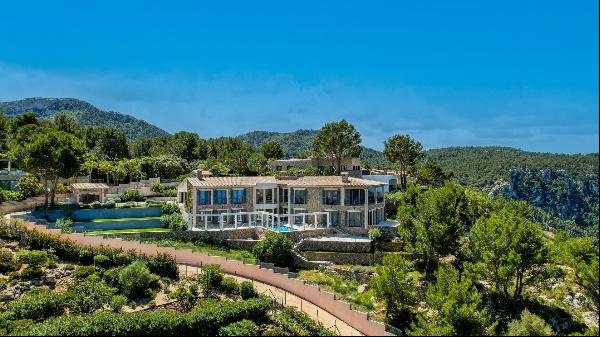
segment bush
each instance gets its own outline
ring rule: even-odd
[[[20,263],[26,264],[30,267],[35,268],[40,268],[44,266],[48,263],[48,254],[46,251],[38,250],[22,250],[17,253],[17,258]]]
[[[94,266],[79,266],[78,268],[77,266],[73,274],[76,279],[84,279],[91,275],[95,274],[96,270],[95,270]]]
[[[41,268],[37,267],[27,267],[21,272],[20,277],[23,280],[29,280],[41,278],[43,276],[43,272]]]
[[[283,234],[275,232],[268,232],[265,237],[265,239],[259,242],[254,246],[253,251],[254,255],[262,262],[273,263],[280,267],[291,267],[293,260],[292,249],[293,245],[291,241]]]
[[[102,204],[102,203],[98,201],[95,201],[91,203],[90,206],[93,209],[101,209],[103,205]]]
[[[508,329],[506,334],[509,336],[550,336],[554,335],[554,331],[552,329],[543,319],[536,315],[531,313],[525,309],[521,314],[520,319],[512,321],[508,323]]]
[[[127,298],[125,296],[121,295],[116,295],[111,298],[110,305],[111,310],[115,312],[120,312],[127,302]]]
[[[24,195],[21,192],[17,191],[4,190],[0,190],[0,194],[2,195],[0,201],[20,201],[25,199]]]
[[[107,201],[106,201],[103,206],[103,207],[107,209],[111,209],[116,207],[116,203],[115,200],[111,199]]]
[[[61,218],[56,221],[56,225],[60,228],[62,233],[73,233],[74,231],[72,227],[73,223],[72,219],[68,217],[65,217]]]
[[[180,213],[180,210],[178,205],[174,203],[165,203],[161,205],[161,210],[163,214],[171,214]]]
[[[220,289],[224,292],[228,294],[237,293],[239,292],[239,287],[235,279],[236,278],[231,277],[227,276],[229,277],[223,277],[223,278],[220,285]]]
[[[109,285],[113,287],[118,287],[119,285],[119,276],[122,268],[120,267],[116,267],[118,268],[112,268],[105,271],[102,276],[103,280]]]
[[[3,248],[1,248],[0,251],[0,273],[4,273],[12,271],[18,270],[20,266],[17,262],[17,260],[11,250]]]
[[[134,202],[138,202],[145,201],[146,199],[147,198],[143,196],[139,190],[133,189],[129,189],[131,190],[127,190],[120,193],[119,197],[122,202],[129,202],[133,201]]]
[[[105,269],[109,267],[110,267],[110,262],[111,262],[109,257],[104,255],[95,255],[93,261],[94,259],[94,264],[97,268],[98,267]]]
[[[202,287],[203,290],[206,297],[210,296],[210,293],[216,289],[220,286],[223,279],[222,271],[220,266],[215,264],[208,264],[203,267],[202,272],[198,277],[198,281]]]
[[[258,294],[254,288],[253,284],[249,281],[244,281],[239,285],[239,289],[240,295],[244,300],[258,297]]]
[[[19,179],[17,186],[25,198],[32,197],[37,195],[43,193],[43,187],[39,180],[35,175],[27,174]]]
[[[219,336],[258,336],[258,326],[252,321],[245,319],[240,321],[232,323],[219,329]]]
[[[286,307],[281,310],[281,312],[270,315],[271,320],[281,327],[288,334],[296,336],[334,336],[335,334],[322,325],[322,324],[311,319],[306,313],[297,311],[294,307]]]
[[[161,216],[161,223],[162,227],[171,229],[172,230],[185,230],[187,229],[187,225],[184,220],[183,216],[179,213],[174,213],[172,214],[165,214]]]
[[[130,264],[132,262],[130,257],[128,254],[124,253],[118,253],[113,256],[113,264],[116,266],[122,266]]]
[[[117,290],[115,288],[105,285],[97,275],[93,275],[83,280],[78,280],[68,289],[65,295],[66,297],[66,304],[72,314],[81,314],[90,313],[100,308],[105,304],[108,304]]]
[[[94,253],[88,250],[80,250],[78,256],[79,262],[84,265],[88,265],[93,264],[94,254]]]
[[[145,295],[152,279],[152,276],[149,269],[143,261],[136,261],[124,268],[123,268],[119,274],[119,281],[120,287],[124,295],[131,299],[141,298]]]
[[[12,319],[30,319],[36,321],[40,321],[53,316],[58,316],[63,314],[65,306],[65,296],[61,293],[56,293],[47,289],[41,288],[33,290],[24,296],[9,303],[7,307],[7,312],[9,312]]]
[[[158,310],[150,312],[139,312],[122,314],[105,311],[83,316],[77,316],[71,315],[52,318],[41,323],[30,326],[26,329],[18,332],[23,335],[37,336],[42,335],[77,335],[81,336],[96,335],[123,335],[126,331],[127,335],[177,335],[181,336],[192,335],[216,335],[221,327],[245,319],[253,320],[264,319],[268,312],[273,306],[273,302],[265,297],[246,301],[237,301],[233,302],[205,301],[188,313],[181,313],[164,310]]]
[[[151,272],[161,276],[166,276],[177,280],[179,272],[177,262],[174,256],[166,253],[159,253],[159,254],[152,256],[145,257],[149,268]]]

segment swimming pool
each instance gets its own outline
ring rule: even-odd
[[[270,229],[277,232],[291,232],[295,230],[291,227],[285,226],[274,226],[276,227],[272,227],[268,228]]]

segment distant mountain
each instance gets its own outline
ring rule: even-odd
[[[41,118],[51,118],[57,113],[63,111],[77,120],[80,125],[87,127],[95,126],[112,127],[121,130],[131,139],[146,138],[150,138],[168,135],[168,133],[156,126],[135,117],[117,112],[107,111],[102,111],[91,104],[81,100],[70,98],[28,98],[23,100],[4,102],[0,102],[0,111],[9,117],[13,117],[22,113],[30,111],[34,112]]]
[[[254,131],[236,137],[258,148],[262,144],[271,140],[277,141],[282,147],[284,151],[284,158],[290,158],[295,157],[299,152],[310,151],[312,141],[319,131],[317,130],[304,129],[291,132],[282,132]],[[363,146],[360,157],[363,162],[367,162],[374,167],[385,167],[390,165],[382,152],[369,148]]]

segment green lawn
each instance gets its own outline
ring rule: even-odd
[[[232,260],[237,260],[249,264],[256,264],[257,262],[251,251],[240,249],[232,249],[202,242],[185,242],[177,240],[171,240],[165,239],[163,240],[144,240],[144,243],[150,243],[165,247],[173,247],[177,249],[190,249],[195,252],[207,253],[208,255],[222,256]]]
[[[99,235],[108,234],[129,233],[133,233],[154,232],[167,232],[171,231],[171,229],[158,227],[159,228],[152,228],[126,229],[110,230],[106,230],[94,231],[86,232],[86,235]]]
[[[113,222],[132,221],[153,220],[159,220],[162,218],[159,216],[152,216],[148,217],[144,217],[124,218],[103,218],[90,220],[90,222],[98,223],[105,222]]]

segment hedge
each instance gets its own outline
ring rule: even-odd
[[[74,241],[50,234],[27,228],[17,223],[8,223],[3,219],[0,228],[0,238],[18,241],[23,240],[29,245],[32,250],[44,250],[53,249],[56,255],[61,259],[81,262],[81,264],[89,264],[93,263],[93,257],[97,255],[104,255],[108,257],[110,263],[107,263],[106,267],[117,267],[134,260],[141,260],[145,262],[152,273],[165,277],[176,279],[178,278],[178,270],[177,263],[174,257],[165,253],[160,253],[156,255],[148,255],[139,253],[133,250],[125,252],[121,249],[106,247],[80,247]],[[127,257],[122,256],[126,252]]]
[[[245,301],[227,302],[220,302],[212,300],[207,300],[201,303],[194,309],[188,313],[180,313],[160,309],[152,312],[116,313],[107,311],[81,316],[64,316],[52,318],[40,323],[35,324],[16,333],[21,335],[40,336],[56,335],[83,336],[118,335],[154,336],[159,335],[171,336],[192,335],[215,335],[219,332],[219,328],[244,319],[256,321],[265,318],[267,313],[272,307],[273,303],[270,299],[262,297]]]

